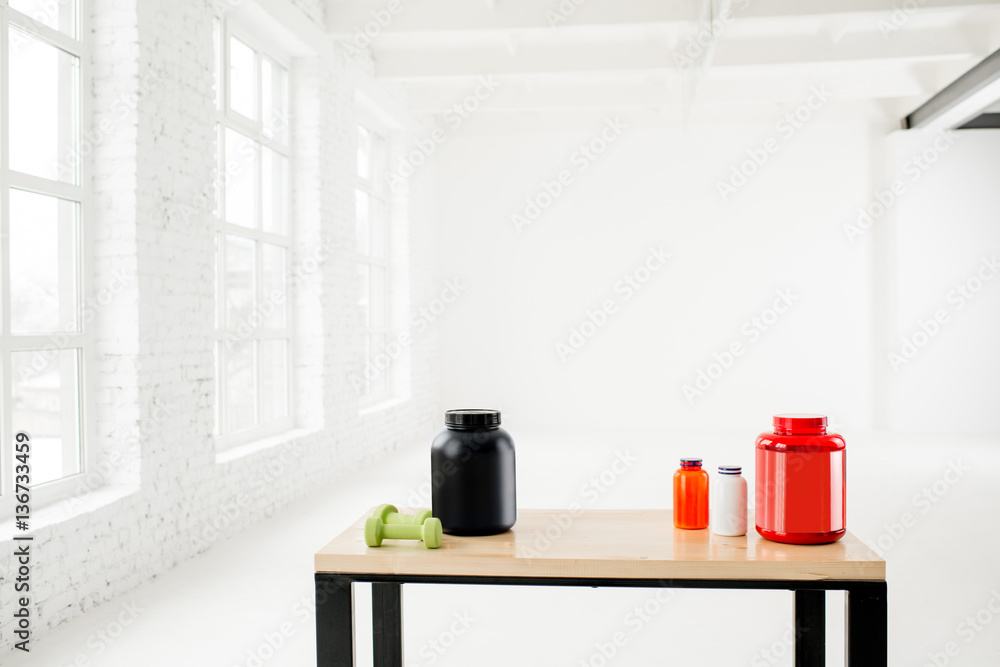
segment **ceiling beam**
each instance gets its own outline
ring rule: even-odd
[[[931,67],[919,64],[904,68],[895,65],[852,67],[838,73],[830,72],[819,75],[816,71],[802,70],[775,77],[773,72],[737,69],[713,70],[711,76],[703,82],[695,109],[710,106],[738,106],[754,104],[802,104],[812,86],[822,86],[830,92],[834,104],[839,105],[847,101],[881,99],[921,100],[936,91],[942,82],[948,81],[975,62],[975,58],[955,62],[944,71],[936,64]],[[657,108],[679,104],[681,99],[679,74],[673,71],[656,76],[636,75],[614,79],[604,77],[570,82],[555,80],[541,82],[512,77],[499,77],[496,91],[478,108],[485,112],[518,112],[536,110],[605,109],[630,109]],[[408,106],[416,113],[431,114],[444,113],[468,96],[477,84],[466,80],[420,80],[406,83]]]
[[[375,56],[375,75],[381,79],[401,80],[510,75],[530,76],[620,72],[661,72],[679,67],[672,52],[659,41],[600,42],[552,43],[546,40],[523,40],[513,49],[504,40],[494,39],[461,48],[395,49],[377,49]],[[805,67],[834,63],[887,62],[907,63],[983,57],[986,44],[977,44],[963,31],[953,30],[913,31],[902,33],[887,42],[877,32],[845,36],[836,45],[827,39],[810,36],[791,36],[780,39],[731,39],[719,44],[713,63],[713,72],[721,68],[792,66]]]
[[[327,5],[327,22],[330,33],[350,36],[375,20],[378,33],[532,30],[549,30],[553,28],[671,23],[691,23],[696,17],[696,9],[691,3],[663,0],[533,0],[330,0]],[[769,19],[805,17],[890,14],[901,5],[900,0],[752,0],[745,2],[733,0],[733,14],[740,18]],[[995,0],[921,0],[918,12],[996,5]],[[574,8],[561,12],[560,6]]]

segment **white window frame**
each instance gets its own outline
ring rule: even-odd
[[[292,236],[294,225],[290,183],[293,167],[290,135],[284,143],[267,135],[261,119],[252,120],[230,109],[229,62],[230,37],[234,37],[255,51],[256,64],[255,101],[259,111],[261,93],[259,86],[262,55],[284,68],[286,73],[285,102],[286,113],[290,114],[290,99],[291,59],[286,53],[242,26],[230,17],[217,15],[221,54],[218,98],[221,103],[215,105],[217,155],[225,156],[225,129],[230,128],[285,157],[288,181],[285,196],[286,231],[285,235],[263,231],[260,201],[257,207],[258,221],[255,229],[225,221],[225,196],[222,188],[217,188],[216,213],[214,217],[214,232],[217,244],[215,353],[216,399],[215,437],[217,450],[221,451],[251,442],[285,433],[295,428],[293,369],[295,337],[291,285],[285,284],[286,327],[280,330],[255,326],[247,340],[253,343],[255,425],[233,432],[224,432],[226,396],[224,345],[227,338],[225,284],[226,235],[232,235],[251,240],[255,245],[254,304],[260,304],[263,279],[263,259],[260,250],[262,242],[279,246],[286,250],[286,276],[292,259]],[[286,372],[287,416],[264,424],[259,423],[263,394],[263,385],[260,375],[258,344],[265,340],[286,340]],[[255,178],[258,199],[261,191],[260,157]],[[284,132],[289,136],[292,128],[286,118]]]
[[[355,191],[362,191],[380,204],[377,208],[382,218],[382,244],[380,256],[369,249],[369,254],[359,252],[356,244],[354,255],[356,266],[367,265],[369,269],[369,309],[371,309],[371,266],[380,268],[384,271],[381,326],[362,324],[360,330],[362,357],[362,382],[366,382],[365,373],[370,364],[374,366],[376,357],[386,349],[373,349],[366,355],[369,337],[380,335],[387,345],[393,332],[391,300],[392,266],[391,258],[392,206],[392,194],[388,186],[391,163],[392,135],[390,129],[370,114],[359,113],[357,128],[364,127],[381,145],[381,163],[379,167],[372,166],[372,179],[363,178],[358,172],[356,158],[354,163]],[[385,381],[382,390],[377,392],[368,391],[359,397],[359,406],[362,410],[392,399],[395,394],[394,379],[394,370],[391,364],[380,372]],[[376,160],[375,150],[369,157],[373,165]],[[369,216],[374,209],[369,205]]]
[[[5,105],[0,111],[0,268],[4,272],[0,278],[0,407],[4,432],[0,436],[0,520],[13,516],[15,508],[14,438],[19,426],[13,422],[11,354],[18,351],[77,350],[77,404],[80,471],[42,484],[31,486],[30,507],[34,509],[71,496],[78,492],[77,480],[93,468],[96,461],[96,450],[90,397],[93,395],[89,369],[92,361],[92,335],[85,318],[87,285],[92,274],[90,237],[86,232],[91,206],[90,173],[89,162],[82,154],[82,130],[89,127],[91,117],[90,74],[91,47],[86,0],[77,0],[75,38],[10,8],[7,0],[0,0],[0,98]],[[6,267],[10,267],[9,224],[9,188],[60,198],[78,205],[77,236],[72,252],[76,267],[76,308],[80,319],[78,333],[59,333],[60,344],[56,345],[52,334],[12,335],[8,333],[11,320],[10,287]],[[33,37],[78,58],[77,80],[78,110],[71,122],[76,122],[78,184],[65,183],[11,170],[9,166],[9,115],[6,103],[9,98],[9,32],[11,25],[21,28]]]

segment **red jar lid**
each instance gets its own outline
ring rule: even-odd
[[[774,415],[773,420],[774,433],[778,435],[820,435],[826,433],[827,419],[825,415],[802,413],[788,413],[784,414]]]

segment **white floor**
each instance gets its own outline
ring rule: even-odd
[[[427,444],[419,443],[344,479],[199,557],[33,642],[32,653],[4,656],[0,662],[11,667],[202,665],[214,667],[297,667],[315,664],[312,599],[312,554],[369,507],[380,502],[414,504],[428,475]],[[899,666],[948,665],[992,666],[1000,663],[1000,438],[913,437],[846,432],[849,448],[849,527],[856,535],[881,548],[887,560],[890,603],[890,664]],[[657,600],[653,592],[636,590],[406,586],[405,591],[405,665],[557,665],[595,667],[606,665],[791,665],[790,645],[791,593],[784,592],[681,591],[667,601]],[[735,462],[752,469],[753,435],[655,434],[578,439],[514,432],[518,447],[518,497],[520,507],[564,507],[575,500],[586,507],[669,507],[670,478],[680,455],[702,454],[708,465]],[[843,660],[842,594],[828,594],[828,660],[832,666]],[[358,665],[370,664],[370,600],[365,586],[356,594]],[[593,478],[611,480],[611,463],[626,451],[636,461],[597,494],[583,487]],[[607,659],[614,633],[623,632],[625,643]],[[634,611],[646,607],[644,618]]]

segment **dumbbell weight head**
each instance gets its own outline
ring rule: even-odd
[[[421,524],[423,531],[422,539],[426,548],[433,549],[439,548],[441,545],[443,529],[440,519],[429,517]]]
[[[366,545],[370,547],[380,547],[383,539],[382,530],[382,523],[379,518],[374,516],[366,519],[364,530],[364,537]]]
[[[413,517],[412,523],[421,525],[425,523],[428,519],[432,518],[432,510],[419,510]],[[409,515],[403,515],[406,516],[411,516]]]
[[[393,523],[388,519],[392,515],[398,514],[398,510],[394,505],[388,504],[382,504],[376,508],[371,517],[376,517],[380,519],[383,524]]]

